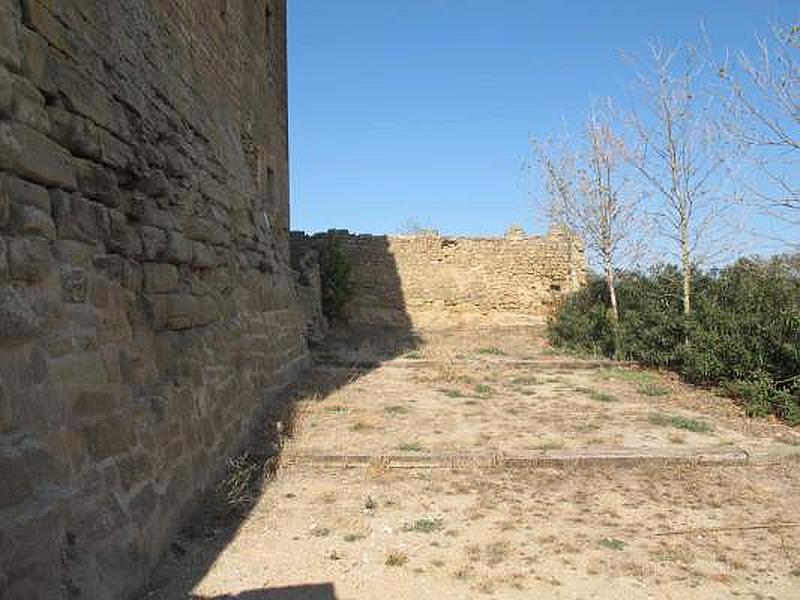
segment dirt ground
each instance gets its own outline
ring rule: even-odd
[[[416,339],[334,339],[317,353],[316,371],[291,393],[291,417],[264,425],[286,434],[279,459],[269,461],[271,476],[252,494],[246,483],[259,480],[267,449],[255,438],[248,457],[233,463],[225,485],[207,498],[202,509],[176,539],[142,599],[235,598],[241,600],[431,598],[753,598],[800,599],[800,433],[771,420],[748,420],[730,400],[683,384],[667,374],[553,355],[535,330],[441,332]],[[718,466],[649,461],[632,467],[613,463],[565,464],[547,468],[514,468],[488,464],[395,468],[381,458],[391,457],[591,452],[622,448],[667,454],[677,448],[690,455],[712,449],[729,449],[766,457],[755,464]],[[367,456],[360,467],[297,457]]]

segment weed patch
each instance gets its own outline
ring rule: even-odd
[[[419,519],[413,523],[405,525],[402,530],[405,532],[430,533],[441,531],[444,527],[444,519],[437,517],[427,517],[425,518]]]
[[[706,422],[684,417],[671,415],[667,415],[659,413],[654,413],[649,416],[649,420],[650,424],[658,426],[671,426],[680,429],[692,432],[704,433],[712,430],[712,427]]]

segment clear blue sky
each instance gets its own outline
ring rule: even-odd
[[[771,20],[784,20],[797,14],[797,3],[786,0],[497,0],[493,2],[468,0],[289,0],[289,77],[292,228],[312,231],[339,228],[371,233],[395,233],[410,219],[450,235],[500,235],[512,222],[539,233],[547,224],[535,222],[522,165],[529,158],[528,137],[549,135],[583,119],[592,98],[624,98],[631,82],[630,68],[620,58],[620,49],[641,54],[655,38],[667,43],[698,40],[700,21],[704,20],[716,48],[752,49],[755,32],[764,32]]]

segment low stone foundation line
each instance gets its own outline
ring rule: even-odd
[[[328,360],[315,363],[315,368],[329,370],[343,369],[370,370],[383,367],[396,368],[420,368],[435,367],[446,363],[456,365],[480,365],[493,364],[501,366],[520,367],[529,367],[537,369],[557,370],[570,369],[597,369],[630,366],[631,363],[620,362],[605,360],[580,360],[570,361],[491,359],[483,358],[479,359],[455,359],[451,361],[433,360],[392,360],[383,362],[379,361],[342,361]]]
[[[431,453],[353,454],[321,453],[288,454],[283,457],[282,465],[288,467],[310,467],[343,468],[372,467],[394,469],[468,469],[493,468],[511,470],[547,468],[631,467],[688,465],[697,467],[714,466],[757,466],[791,460],[800,460],[800,448],[791,453],[781,449],[764,449],[754,452],[735,447],[697,447],[677,449],[657,449],[624,448],[589,450],[584,449],[568,450],[545,450],[520,453],[489,452],[479,453]]]

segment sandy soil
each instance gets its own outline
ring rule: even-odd
[[[785,458],[766,465],[717,467],[659,466],[506,470],[474,467],[460,470],[320,467],[292,464],[294,454],[400,454],[611,448],[693,448],[800,449],[800,433],[773,421],[747,419],[731,401],[682,384],[667,374],[613,366],[592,366],[550,353],[533,331],[471,331],[425,336],[411,350],[408,343],[334,341],[318,353],[320,365],[313,376],[293,392],[292,421],[276,425],[287,433],[280,466],[250,505],[233,511],[221,494],[243,479],[246,461],[234,464],[227,485],[208,497],[202,511],[180,534],[142,599],[159,600],[178,598],[298,599],[461,598],[800,598],[800,461]],[[349,368],[348,363],[390,359],[375,369]],[[250,453],[261,453],[256,439]]]

